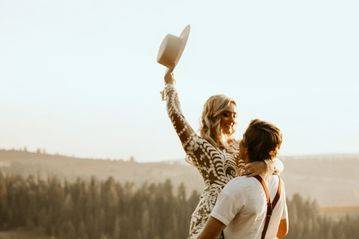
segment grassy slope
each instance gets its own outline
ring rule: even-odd
[[[39,233],[31,231],[18,230],[15,230],[11,231],[6,231],[0,232],[0,239],[55,239],[47,236],[44,236]]]
[[[203,184],[200,175],[192,166],[182,163],[177,162],[167,163],[146,163],[126,162],[122,160],[110,161],[112,160],[99,160],[78,158],[55,155],[39,154],[20,151],[12,151],[0,150],[0,170],[4,172],[9,172],[22,175],[37,174],[44,176],[48,174],[54,175],[71,180],[75,179],[76,177],[89,178],[94,175],[99,179],[105,179],[111,176],[120,181],[132,181],[137,184],[141,184],[145,182],[160,182],[170,178],[175,186],[182,182],[186,184],[188,191],[192,191],[193,189],[202,190]],[[343,206],[348,205],[355,206],[359,206],[359,175],[356,170],[359,168],[359,155],[316,155],[312,156],[292,157],[283,157],[285,168],[283,175],[286,185],[288,197],[297,192],[302,195],[317,199],[320,204],[324,206]]]

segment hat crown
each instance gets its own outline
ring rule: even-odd
[[[189,34],[190,30],[190,26],[188,25],[182,32],[180,36],[180,37],[171,34],[167,34],[163,40],[160,46],[157,57],[157,62],[169,68],[174,68],[177,64],[184,50]]]

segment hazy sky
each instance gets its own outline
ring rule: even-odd
[[[359,30],[359,1],[317,1],[313,0],[291,1],[198,1],[78,0],[49,1],[45,0],[0,0],[0,148],[19,148],[25,146],[32,150],[44,148],[51,153],[60,153],[84,157],[127,158],[133,154],[139,161],[149,161],[182,158],[184,154],[167,114],[159,93],[163,86],[164,67],[156,63],[157,51],[163,37],[168,33],[178,35],[186,24],[191,24],[192,30],[183,56],[175,72],[182,108],[193,128],[198,129],[200,116],[204,102],[211,94],[224,93],[238,101],[239,115],[237,138],[241,135],[251,119],[260,118],[274,122],[283,130],[284,140],[281,155],[328,153],[359,153],[359,147]]]

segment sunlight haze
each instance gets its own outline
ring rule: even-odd
[[[0,107],[1,111],[0,138],[0,148],[21,148],[25,146],[30,150],[44,148],[47,152],[88,157],[127,159],[133,155],[139,162],[184,158],[184,152],[167,115],[165,103],[161,101],[160,92],[163,88],[164,67],[156,62],[158,47],[167,32],[178,36],[187,24],[191,24],[191,31],[185,51],[175,71],[176,85],[184,114],[194,129],[198,129],[203,104],[210,95],[222,93],[237,100],[239,118],[236,136],[240,137],[252,118],[258,118],[275,123],[283,132],[284,140],[280,154],[287,155],[359,153],[359,110],[357,104],[359,100],[359,3],[355,1],[150,1],[128,0],[124,1],[74,0],[53,1],[37,0],[0,0]]]

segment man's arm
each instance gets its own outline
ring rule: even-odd
[[[227,183],[227,185],[223,188],[222,192],[218,195],[216,203],[204,228],[198,239],[217,239],[225,228],[235,217],[240,211],[243,206],[245,201],[243,197],[244,192],[245,192],[242,188],[243,186],[241,182],[238,182],[239,179],[236,178]]]
[[[198,239],[215,239],[219,238],[220,235],[223,230],[226,226],[222,222],[211,216],[210,216],[203,230],[199,236]]]
[[[285,237],[288,233],[288,228],[289,230],[288,226],[287,219],[282,219],[280,222],[280,224],[278,229],[277,236],[279,239]]]

